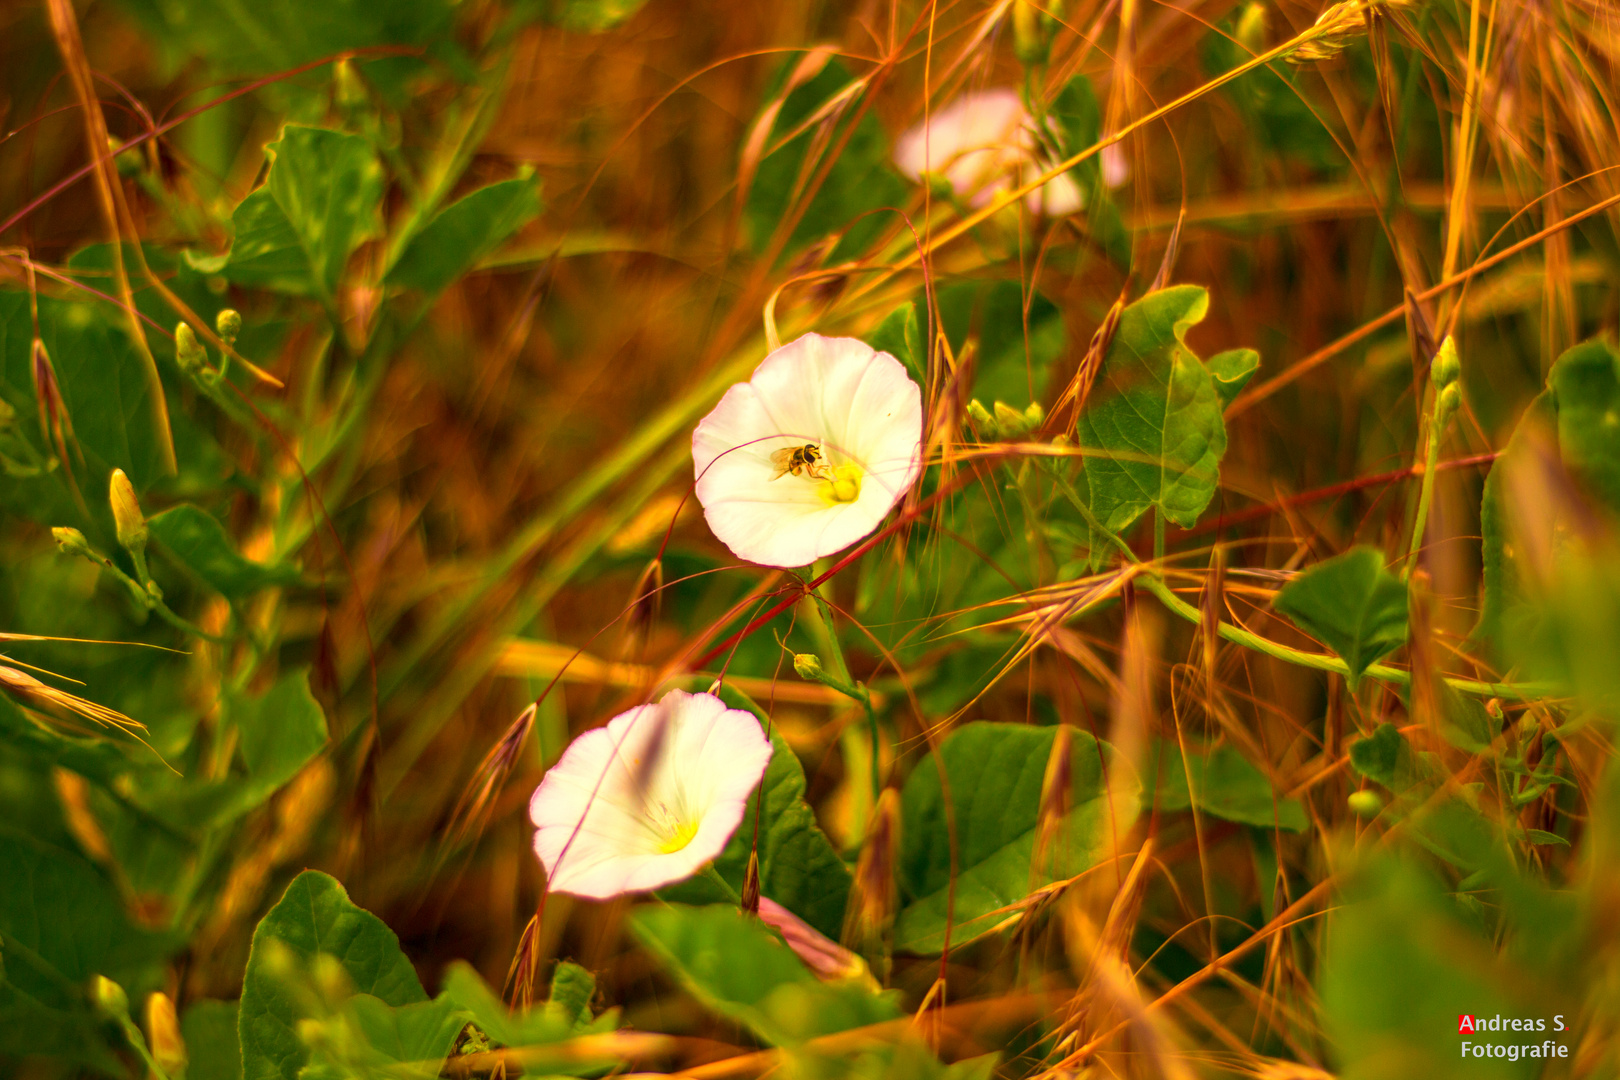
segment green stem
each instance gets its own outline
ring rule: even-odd
[[[1434,404],[1431,408],[1428,429],[1426,463],[1421,481],[1417,515],[1413,525],[1408,554],[1402,573],[1403,580],[1407,579],[1416,565],[1424,534],[1432,498],[1443,426],[1437,393]]]
[[[1221,638],[1295,665],[1349,676],[1348,664],[1337,657],[1300,651],[1269,640],[1222,621],[1218,625]],[[1481,697],[1498,697],[1513,700],[1529,700],[1557,693],[1557,687],[1551,683],[1496,683],[1447,677],[1444,682],[1458,692]],[[1148,574],[1139,574],[1135,580],[1161,600],[1171,611],[1196,624],[1201,622],[1202,616],[1198,610],[1176,595],[1162,579]],[[1375,663],[1365,669],[1365,675],[1400,685],[1410,684],[1411,672]]]
[[[741,897],[733,887],[718,873],[712,862],[704,864],[700,873],[724,892],[726,897],[734,904],[741,906]]]

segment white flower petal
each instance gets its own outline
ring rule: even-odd
[[[752,714],[727,708],[713,695],[672,691],[656,705],[640,706],[575,739],[546,775],[531,801],[536,851],[546,869],[550,890],[603,900],[626,892],[647,891],[687,878],[720,853],[746,813],[748,796],[762,777],[771,755],[770,745]],[[682,830],[691,831],[689,841],[674,851],[665,850]]]
[[[976,208],[985,206],[1003,192],[1010,190],[1015,179],[1021,186],[1049,168],[1051,163],[1036,164],[1033,123],[1016,92],[1008,88],[998,88],[964,95],[900,137],[896,144],[895,160],[902,173],[919,180],[923,172],[942,173],[960,198]],[[1050,181],[1024,198],[1030,212],[1054,217],[1071,214],[1083,206],[1082,192],[1066,173]]]
[[[734,385],[694,431],[693,448],[697,495],[713,532],[741,559],[765,565],[795,568],[841,550],[870,533],[913,483],[921,469],[922,394],[898,360],[855,339],[808,334],[768,355],[748,383]],[[820,493],[824,483],[808,475],[777,476],[770,456],[779,449],[807,444],[821,448],[826,468],[854,465],[861,475],[859,496],[850,502],[832,503]]]

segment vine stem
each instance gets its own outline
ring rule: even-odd
[[[1402,572],[1403,581],[1407,579],[1416,565],[1425,532],[1433,493],[1435,476],[1437,472],[1439,450],[1444,423],[1437,393],[1428,423],[1426,460],[1421,480],[1418,505],[1408,552]]]

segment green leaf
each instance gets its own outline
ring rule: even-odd
[[[577,965],[561,962],[553,976],[550,1000],[525,1012],[509,1011],[505,1004],[470,965],[458,960],[450,965],[444,983],[444,994],[469,1015],[477,1026],[495,1042],[504,1046],[533,1048],[563,1041],[578,1035],[610,1032],[618,1026],[618,1010],[612,1008],[593,1020],[588,1005],[595,988],[594,977]],[[570,1073],[578,1066],[566,1068]]]
[[[188,253],[188,261],[198,272],[222,274],[238,284],[296,295],[313,295],[319,291],[298,235],[267,186],[253,190],[232,212],[233,241],[230,250],[223,255],[202,257]]]
[[[124,986],[135,999],[162,987],[162,964],[180,941],[134,925],[126,915],[117,891],[98,869],[76,854],[0,825],[0,1003],[0,1057],[25,1047],[34,1054],[58,1055],[117,1076],[120,1072],[83,990],[91,975],[103,974]]]
[[[1540,845],[1555,845],[1567,847],[1571,846],[1569,840],[1554,833],[1536,829],[1525,829],[1526,838],[1533,844]]]
[[[579,965],[563,960],[557,966],[553,974],[548,1005],[563,1015],[576,1032],[589,1028],[592,1020],[590,1005],[596,990],[595,976]]]
[[[976,721],[953,731],[940,747],[954,811],[957,854],[952,945],[962,945],[994,930],[1007,915],[991,914],[1024,898],[1033,888],[1082,872],[1110,850],[1112,838],[1128,828],[1137,815],[1139,784],[1128,768],[1113,768],[1112,750],[1083,732],[1072,731],[1070,809],[1037,866],[1034,848],[1041,788],[1057,729]],[[915,766],[903,789],[899,874],[904,904],[895,929],[895,949],[927,954],[938,953],[943,945],[952,866],[943,792],[935,760],[931,756]],[[1106,754],[1112,773],[1103,767]]]
[[[868,344],[880,351],[888,353],[901,361],[913,379],[921,385],[926,383],[926,358],[921,339],[916,302],[909,301],[885,317],[868,339]]]
[[[555,22],[567,29],[584,33],[599,33],[613,28],[628,20],[645,5],[646,0],[558,0],[553,17]]]
[[[242,1080],[242,1061],[238,1035],[238,1006],[236,1002],[204,1000],[192,1003],[181,1017],[181,1029],[190,1059],[185,1080]]]
[[[1612,512],[1620,512],[1620,413],[1620,351],[1604,340],[1592,340],[1571,348],[1558,358],[1547,379],[1555,400],[1559,446],[1565,466]]]
[[[1187,776],[1190,771],[1198,808],[1203,812],[1223,819],[1264,829],[1278,828],[1296,832],[1304,831],[1310,825],[1301,800],[1279,795],[1265,774],[1229,744],[1222,744],[1206,754],[1192,753],[1187,756],[1185,766],[1177,744],[1167,740],[1160,743],[1158,757],[1159,778],[1156,798],[1160,809],[1166,811],[1186,809],[1190,804]]]
[[[28,976],[14,951],[19,947],[29,950],[75,987],[97,974],[105,975],[135,994],[159,988],[160,964],[178,944],[173,936],[141,928],[129,919],[116,889],[95,866],[78,855],[4,826],[0,826],[0,917],[0,938],[5,941],[8,982],[51,1003],[60,988]]]
[[[1481,510],[1484,595],[1477,633],[1501,652],[1525,652],[1522,646],[1557,630],[1540,626],[1549,614],[1558,622],[1558,605],[1548,612],[1528,603],[1522,584],[1527,571],[1521,546],[1513,544],[1511,521],[1506,504],[1505,477],[1538,452],[1537,444],[1555,434],[1559,459],[1572,475],[1613,514],[1620,514],[1620,433],[1610,418],[1620,413],[1620,351],[1604,340],[1593,340],[1574,346],[1559,357],[1548,374],[1548,388],[1533,400],[1485,481]],[[1591,581],[1588,609],[1597,609],[1597,600],[1610,592],[1602,581]],[[1579,567],[1567,567],[1579,576],[1585,572]],[[1553,664],[1567,670],[1580,664]]]
[[[775,1045],[792,1046],[815,1037],[900,1017],[899,992],[875,993],[855,979],[833,984],[820,981],[777,936],[759,921],[725,905],[698,907],[668,905],[638,907],[631,915],[631,927],[639,939],[709,1008],[746,1025],[760,1038]]]
[[[1458,1066],[1461,1042],[1541,1042],[1541,1032],[1530,1036],[1486,1032],[1475,1038],[1456,1030],[1459,1012],[1479,1016],[1533,1017],[1543,1015],[1536,1000],[1516,1000],[1509,968],[1502,965],[1489,938],[1471,931],[1456,915],[1456,906],[1424,871],[1387,857],[1363,869],[1329,916],[1320,985],[1323,1018],[1339,1059],[1335,1074],[1347,1080],[1404,1080],[1411,1077],[1523,1078],[1539,1073],[1542,1061],[1468,1057]]]
[[[1411,750],[1404,737],[1392,723],[1384,722],[1371,735],[1357,740],[1349,746],[1349,755],[1352,766],[1357,773],[1380,784],[1394,792],[1402,791],[1406,785],[1403,770],[1411,769]]]
[[[433,1080],[439,1076],[444,1061],[452,1049],[457,1035],[466,1024],[466,1016],[447,995],[442,995],[433,1001],[413,1003],[395,1008],[370,994],[356,994],[345,1003],[344,1010],[366,1041],[377,1063],[387,1067],[386,1075],[392,1078],[415,1078]],[[337,1074],[346,1077],[353,1074],[346,1068]]]
[[[176,560],[233,602],[266,587],[296,584],[300,579],[299,570],[288,565],[268,566],[248,560],[239,553],[221,523],[205,510],[188,503],[183,503],[148,518],[151,535],[167,548]]]
[[[761,892],[800,917],[825,935],[836,938],[841,930],[851,873],[815,821],[814,812],[804,799],[805,775],[796,756],[773,726],[771,733],[773,753],[764,778],[764,818],[758,830]],[[713,866],[740,893],[753,843],[758,792],[750,794],[746,816]],[[663,898],[691,903],[710,903],[728,899],[714,883],[701,876],[660,891]],[[752,704],[725,686],[719,693],[729,706],[756,711]]]
[[[445,42],[450,38],[454,5],[446,0],[395,0],[379,5],[360,0],[282,0],[275,4],[253,4],[240,0],[123,0],[121,6],[132,11],[151,29],[156,39],[187,60],[201,55],[215,71],[228,75],[254,75],[276,73],[339,54],[385,45],[425,46],[440,59],[447,59]],[[397,103],[405,101],[406,79],[424,69],[418,56],[391,56],[355,62],[365,79]],[[310,88],[323,89],[331,84],[331,70],[324,66],[301,80]]]
[[[389,1005],[404,1006],[428,1000],[413,968],[399,947],[398,939],[380,919],[353,904],[340,883],[324,873],[306,870],[291,883],[281,899],[259,923],[253,936],[240,1005],[239,1029],[244,1080],[298,1080],[299,1071],[309,1059],[308,1047],[296,1035],[299,990],[272,969],[275,961],[265,959],[277,942],[306,965],[322,952],[338,958],[358,993],[371,994]]]
[[[1504,478],[1517,461],[1534,452],[1533,444],[1542,432],[1556,431],[1557,405],[1553,391],[1545,390],[1531,402],[1502,453],[1493,463],[1484,483],[1481,507],[1483,587],[1481,615],[1475,632],[1493,645],[1499,653],[1504,649],[1507,624],[1521,621],[1522,613],[1516,610],[1524,603],[1522,584],[1523,572],[1518,554],[1510,543],[1511,522],[1505,502]]]
[[[1052,365],[1067,347],[1067,333],[1060,309],[1038,291],[1027,297],[1028,310],[1026,323],[1024,286],[1014,280],[956,282],[939,289],[937,294],[943,328],[957,355],[961,356],[970,336],[976,336],[977,348],[972,393],[988,406],[999,400],[1020,409],[1043,396]]]
[[[1210,358],[1206,364],[1215,382],[1215,386],[1223,410],[1230,405],[1258,369],[1260,358],[1256,350],[1244,348],[1224,351]]]
[[[895,1041],[870,1040],[860,1046],[823,1049],[813,1045],[794,1048],[784,1054],[787,1065],[782,1074],[800,1080],[949,1080],[992,1080],[1000,1054],[991,1053],[945,1065],[939,1061],[919,1036],[910,1033]]]
[[[40,338],[47,348],[77,440],[89,461],[90,477],[73,461],[76,476],[87,489],[99,483],[104,495],[106,474],[114,467],[123,468],[138,489],[143,491],[164,474],[163,452],[153,420],[152,393],[141,359],[127,331],[91,304],[66,302],[43,296],[39,297]],[[21,418],[38,416],[32,360],[33,322],[26,293],[0,291],[0,365],[7,399]],[[42,443],[37,420],[16,426],[43,455],[55,456],[55,449]],[[62,482],[52,479],[28,482],[31,491]],[[74,510],[62,520],[79,520]],[[73,505],[64,498],[63,508]]]
[[[1123,267],[1129,267],[1131,256],[1131,239],[1119,211],[1101,177],[1101,154],[1095,154],[1070,169],[1070,175],[1082,193],[1086,210],[1088,231],[1093,240],[1111,260]],[[1067,82],[1051,104],[1049,112],[1057,123],[1061,149],[1065,156],[1071,156],[1096,144],[1101,136],[1101,111],[1089,78],[1077,74]]]
[[[440,211],[407,245],[387,277],[387,282],[436,295],[539,214],[541,205],[537,181],[528,176],[482,187]]]
[[[273,160],[265,185],[295,231],[316,285],[325,296],[334,295],[350,255],[364,241],[381,234],[379,207],[385,176],[370,143],[363,137],[323,128],[289,124],[283,128],[281,139],[265,148]]]
[[[875,115],[865,111],[843,142],[849,120],[843,120],[826,146],[841,147],[788,239],[783,253],[790,253],[832,234],[842,236],[828,256],[829,263],[854,256],[896,222],[896,216],[881,209],[903,204],[909,187],[890,164],[890,143]],[[812,144],[822,144],[816,123],[761,160],[743,214],[749,240],[756,251],[766,251],[779,225],[802,208],[805,186],[826,161],[818,157],[806,172],[806,156]],[[773,123],[766,146],[774,146],[786,133],[799,129],[835,95],[845,91],[854,81],[847,68],[837,61],[829,61],[820,72],[787,95]],[[790,71],[800,63],[801,55],[790,55],[776,73],[768,99],[783,85]],[[858,114],[859,99],[846,99],[834,116],[846,118]]]
[[[240,733],[240,748],[250,776],[244,786],[259,802],[291,779],[325,747],[328,737],[325,714],[309,690],[307,667],[283,673],[269,691],[259,698],[232,700],[230,714]]]
[[[1091,396],[1091,404],[1079,418],[1078,432],[1081,445],[1093,452],[1086,457],[1085,482],[1091,508],[1101,524],[1115,533],[1123,532],[1149,507],[1157,507],[1167,520],[1189,528],[1214,496],[1227,441],[1214,377],[1183,342],[1188,328],[1203,319],[1209,302],[1205,289],[1193,286],[1178,286],[1148,294],[1123,310]]]
[[[361,243],[381,234],[380,205],[385,176],[370,142],[359,135],[289,123],[283,127],[280,139],[265,146],[272,163],[265,184],[249,195],[233,214],[236,235],[230,255],[220,269],[228,277],[241,283],[298,294],[310,294],[332,299],[349,258]],[[210,261],[193,259],[193,264],[204,270],[213,265]]]
[[[1353,692],[1366,668],[1405,643],[1407,636],[1408,602],[1406,585],[1385,568],[1382,554],[1371,546],[1359,546],[1339,556],[1324,561],[1297,575],[1276,596],[1274,606],[1306,631],[1331,648],[1349,667],[1348,683]]]

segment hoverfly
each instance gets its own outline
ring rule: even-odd
[[[776,471],[771,479],[774,480],[790,473],[796,476],[805,473],[812,477],[819,477],[826,467],[819,464],[822,454],[818,446],[814,444],[804,444],[799,446],[785,447],[771,453],[771,462]]]

